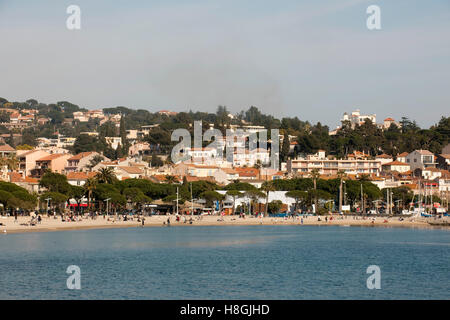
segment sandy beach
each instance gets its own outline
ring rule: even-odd
[[[226,216],[222,219],[218,216],[202,216],[200,220],[196,215],[190,225],[189,220],[190,216],[186,216],[187,220],[185,224],[183,216],[180,217],[180,221],[176,221],[176,216],[157,216],[145,217],[145,222],[144,227],[156,227],[167,226],[167,219],[170,218],[170,226],[204,226],[219,225],[223,226],[248,225],[293,225],[304,226],[308,225],[325,226],[339,225],[343,227],[356,226],[368,226],[423,228],[435,228],[424,218],[405,218],[401,222],[398,217],[392,218],[377,217],[364,219],[360,217],[355,218],[352,216],[342,218],[334,215],[332,220],[325,221],[325,216],[320,217],[321,221],[318,221],[318,217],[310,216],[302,218],[289,219],[268,217],[260,218],[249,217],[241,218],[237,216]],[[142,223],[137,221],[137,218],[127,221],[122,221],[116,220],[114,216],[104,218],[101,216],[95,219],[87,218],[83,218],[78,221],[62,222],[60,216],[56,219],[44,216],[40,223],[33,226],[29,225],[30,217],[19,217],[17,222],[14,221],[14,217],[0,217],[0,230],[2,234],[28,232],[38,232],[86,229],[118,228],[129,227],[142,227]]]

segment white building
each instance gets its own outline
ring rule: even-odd
[[[414,170],[418,168],[422,169],[432,167],[436,167],[436,163],[434,161],[434,154],[427,150],[415,150],[407,155],[406,158],[406,163],[407,163],[411,166],[411,170]]]
[[[353,158],[349,159],[329,159],[325,157],[325,151],[321,151],[314,155],[308,155],[306,158],[300,157],[296,159],[288,160],[287,167],[288,172],[294,174],[304,174],[312,172],[313,169],[318,169],[319,173],[325,175],[336,175],[339,171],[343,171],[348,174],[374,174],[378,176],[381,170],[381,161],[377,160],[357,159]]]
[[[342,119],[341,120],[342,123],[349,121],[353,129],[356,125],[360,125],[364,123],[366,119],[371,120],[372,124],[376,124],[376,114],[366,115],[361,115],[359,109],[358,109],[354,111],[349,115],[346,111],[344,114]]]
[[[270,164],[270,152],[265,149],[258,148],[253,150],[238,150],[233,153],[233,166],[238,167],[242,167],[244,166],[251,167],[258,163],[258,160],[261,165],[265,166]]]

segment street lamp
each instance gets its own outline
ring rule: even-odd
[[[326,206],[328,202],[333,202],[334,204],[334,200],[329,200],[325,202],[325,206]]]
[[[49,215],[49,201],[53,199],[49,197],[50,198],[45,199],[47,202],[47,215]]]
[[[377,215],[378,213],[377,207],[378,208],[377,204],[378,202],[382,202],[382,200],[376,200],[371,202],[375,203],[374,204],[376,213]]]
[[[108,203],[109,200],[111,200],[111,198],[107,198],[106,200],[105,198],[106,204],[106,212],[109,217]]]

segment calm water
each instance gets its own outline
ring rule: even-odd
[[[243,226],[239,227],[191,227],[110,229],[0,235],[0,299],[448,299],[450,288],[450,230],[427,230],[349,227]],[[368,290],[366,286],[366,270],[369,265],[378,265],[381,269],[381,290]],[[66,286],[66,267],[77,264],[81,270],[81,290],[69,290]]]

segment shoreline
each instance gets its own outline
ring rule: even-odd
[[[450,230],[450,226],[432,225],[420,218],[416,219],[409,218],[399,221],[398,218],[382,218],[354,219],[350,216],[343,219],[336,219],[326,222],[324,216],[321,216],[322,221],[317,221],[318,216],[312,216],[303,218],[303,225],[300,219],[290,219],[266,217],[262,218],[251,218],[247,217],[244,219],[233,216],[225,216],[223,221],[218,221],[219,216],[203,216],[201,220],[194,219],[192,225],[188,222],[184,223],[182,216],[179,222],[175,222],[175,216],[170,216],[170,224],[171,227],[221,226],[326,226],[357,227],[374,227],[428,229],[446,229]],[[9,234],[36,232],[70,231],[77,230],[105,229],[122,228],[142,228],[142,224],[135,219],[134,221],[109,221],[100,217],[94,220],[88,219],[72,222],[63,222],[59,219],[56,219],[44,217],[41,223],[34,226],[25,226],[20,224],[30,222],[30,217],[19,217],[15,224],[13,217],[1,217],[0,221],[3,225],[0,226],[0,233],[4,235]],[[169,216],[153,216],[151,217],[146,217],[144,227],[168,227],[164,223],[169,217]],[[371,222],[375,219],[374,223]]]

